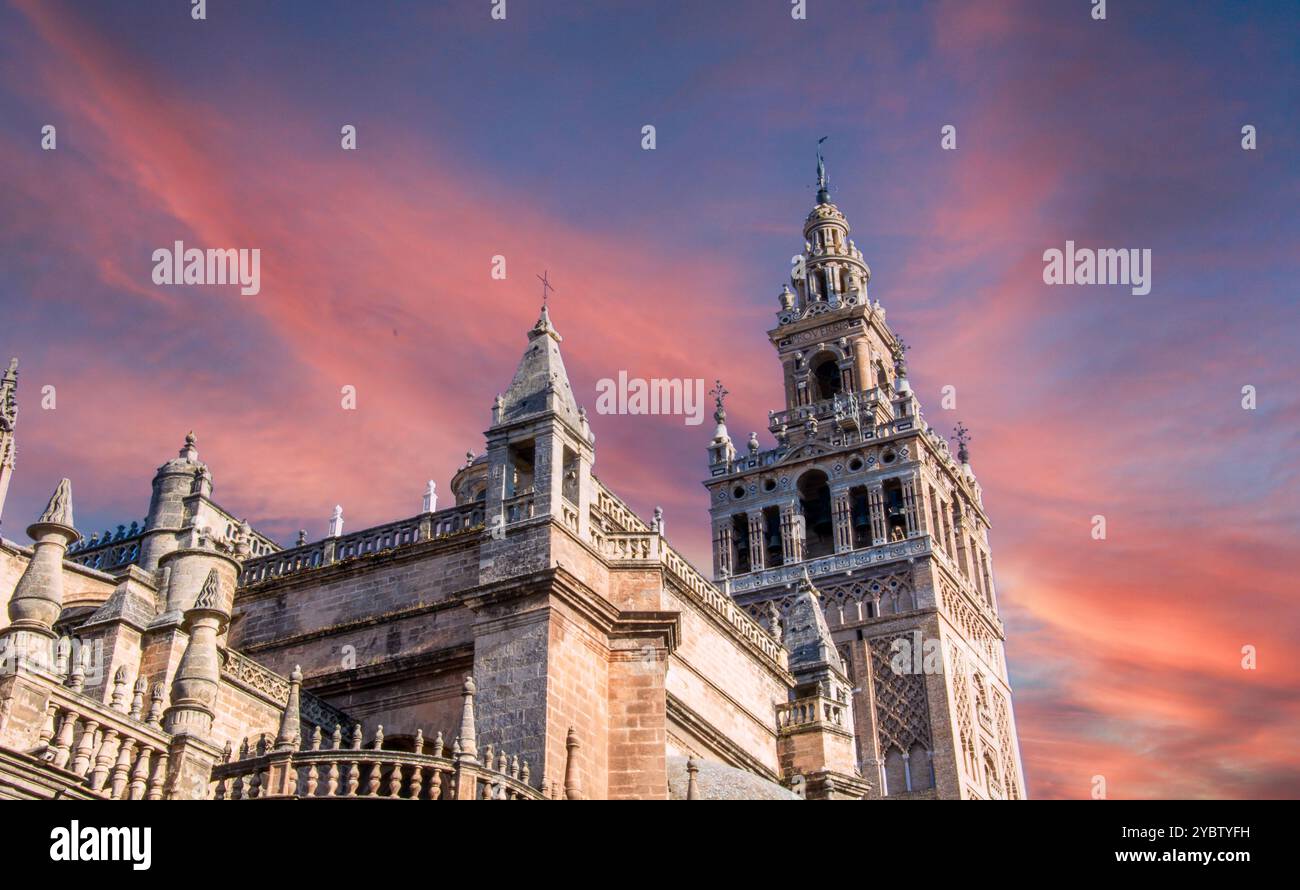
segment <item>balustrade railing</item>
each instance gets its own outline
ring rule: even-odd
[[[144,705],[145,684],[138,681],[129,700],[123,688],[124,678],[119,675],[112,705],[107,706],[74,690],[52,683],[48,684],[51,694],[36,750],[31,753],[58,768],[74,774],[91,793],[103,799],[163,799],[166,795],[167,765],[171,736],[162,730],[160,724],[162,697],[160,686],[155,686],[147,714]]]
[[[826,696],[816,695],[798,699],[777,705],[777,725],[779,729],[786,729],[818,723],[827,723],[842,728],[846,727],[847,709],[846,705]]]
[[[417,736],[413,751],[383,750],[382,726],[369,745],[364,745],[359,725],[353,731],[351,744],[345,746],[338,728],[327,740],[317,728],[306,750],[273,750],[271,741],[265,736],[251,744],[244,742],[235,760],[228,745],[222,761],[212,770],[211,791],[213,799],[300,798],[438,800],[462,799],[539,800],[545,797],[542,791],[532,787],[529,765],[517,758],[485,749],[482,762],[455,749],[446,752],[441,734],[433,741],[431,752],[425,753],[423,735]]]
[[[452,536],[483,525],[482,507],[478,505],[463,505],[435,513],[422,515],[340,536],[319,541],[245,560],[241,569],[240,584],[246,586],[382,551],[404,547],[422,541]]]

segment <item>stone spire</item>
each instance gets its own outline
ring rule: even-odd
[[[303,677],[300,667],[296,664],[290,676],[290,689],[287,702],[283,711],[275,747],[277,751],[294,751],[299,747],[301,726],[300,707],[300,688]]]
[[[552,413],[557,416],[575,432],[581,432],[583,425],[559,348],[562,338],[550,322],[548,308],[543,305],[537,322],[528,333],[528,343],[510,385],[494,406],[494,425],[510,424]]]
[[[60,482],[38,521],[26,530],[34,542],[32,557],[18,582],[8,605],[11,630],[51,639],[55,637],[53,626],[62,611],[63,601],[63,555],[69,545],[81,538],[73,526],[72,503],[70,481],[64,477]]]
[[[805,240],[803,263],[792,271],[791,281],[798,295],[783,290],[780,296],[782,308],[777,314],[783,325],[807,316],[812,311],[819,312],[867,304],[867,285],[872,274],[861,253],[849,237],[850,227],[844,215],[831,200],[825,163],[820,147],[825,140],[825,136],[818,142],[817,165],[818,186],[815,206],[806,218],[803,231]]]
[[[166,731],[173,733],[187,732],[204,738],[210,733],[220,681],[220,656],[217,645],[218,638],[228,623],[217,569],[211,569],[191,607],[184,614],[184,628],[189,634],[189,639],[175,676],[172,688],[172,707],[168,709],[165,719]]]
[[[16,455],[15,433],[17,412],[16,394],[18,371],[18,358],[12,358],[7,369],[0,379],[0,516],[2,516],[8,488],[14,471]]]
[[[725,464],[735,459],[735,449],[725,423],[727,417],[724,403],[725,397],[729,394],[718,379],[710,393],[715,399],[715,408],[714,417],[716,424],[714,437],[709,446],[710,464]]]
[[[783,643],[789,654],[790,669],[798,678],[803,671],[828,665],[843,675],[844,666],[835,646],[815,589],[805,566],[803,576],[800,580],[794,601],[787,613],[783,629]]]

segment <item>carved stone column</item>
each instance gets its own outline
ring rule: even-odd
[[[914,478],[909,477],[902,480],[902,490],[904,505],[904,511],[907,535],[909,538],[921,533],[921,527],[918,519],[916,482]]]
[[[747,514],[749,535],[751,571],[762,571],[765,567],[765,548],[764,521],[762,511],[752,511]]]
[[[874,546],[886,543],[885,517],[884,512],[883,491],[880,483],[868,487],[868,503],[873,542]]]
[[[836,554],[853,550],[853,534],[851,516],[850,494],[847,488],[832,492],[832,509],[834,546]]]
[[[715,579],[729,578],[733,572],[733,543],[732,524],[729,517],[724,520],[715,520],[714,539],[714,573]]]
[[[802,561],[804,557],[804,528],[803,517],[799,512],[796,504],[792,503],[781,506],[781,522],[783,557],[783,565],[789,565]]]

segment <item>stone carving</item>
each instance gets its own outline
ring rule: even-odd
[[[62,478],[38,522],[43,523],[53,523],[69,527],[74,527],[71,496],[71,487],[69,478]]]

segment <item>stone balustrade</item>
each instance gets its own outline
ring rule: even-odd
[[[793,584],[802,579],[806,570],[809,576],[815,578],[819,576],[866,568],[877,564],[929,555],[935,552],[930,535],[921,535],[899,541],[832,554],[798,563],[731,576],[720,582],[722,589],[732,596],[781,584]]]
[[[436,737],[427,753],[422,734],[417,735],[412,751],[385,750],[381,725],[368,744],[358,724],[347,745],[339,728],[328,739],[316,728],[306,749],[275,750],[266,736],[251,744],[245,741],[235,759],[228,744],[222,762],[212,770],[211,791],[213,799],[237,800],[263,798],[433,800],[545,800],[544,792],[532,786],[528,762],[485,748],[481,762],[473,755],[460,752],[458,739],[451,751],[445,750],[441,733]]]
[[[483,517],[481,505],[463,505],[386,524],[245,560],[241,569],[240,586],[247,586],[371,554],[412,545],[419,542],[447,537],[482,527]]]
[[[847,729],[847,705],[822,695],[813,695],[777,705],[776,718],[778,730],[785,730],[820,723],[825,723],[842,728]]]
[[[167,796],[166,782],[171,736],[160,727],[162,698],[161,687],[156,684],[146,713],[144,701],[144,684],[137,682],[132,696],[116,691],[111,706],[50,681],[44,683],[51,695],[39,738],[40,746],[31,753],[59,769],[75,775],[89,792],[103,799],[162,799]],[[121,688],[125,682],[120,675],[116,684]],[[40,682],[35,675],[26,675],[35,682]]]
[[[712,584],[667,542],[659,533],[654,531],[601,533],[593,529],[593,541],[603,557],[611,561],[635,561],[662,565],[666,572],[699,603],[722,618],[768,658],[778,664],[782,664],[782,647],[759,623],[725,593]]]

